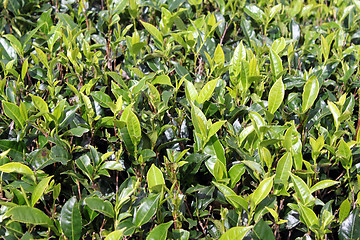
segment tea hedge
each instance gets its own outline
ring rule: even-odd
[[[0,234],[3,239],[158,239],[360,239],[360,114],[359,110],[360,0],[293,1],[185,0],[0,0],[0,112]]]

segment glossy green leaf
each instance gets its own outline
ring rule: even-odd
[[[149,23],[147,23],[143,21],[141,21],[142,24],[149,33],[157,40],[162,44],[163,44],[163,37],[161,33],[156,27]]]
[[[11,217],[12,220],[15,221],[27,224],[40,225],[54,229],[54,228],[53,224],[51,220],[45,213],[40,210],[39,209],[27,206],[17,206],[10,208],[5,214],[5,216]],[[80,227],[81,229],[81,225],[80,223]]]
[[[205,85],[200,91],[196,99],[196,101],[200,104],[201,104],[210,99],[217,84],[218,80],[216,79],[214,80],[212,80],[206,83]]]
[[[306,183],[299,177],[291,173],[290,175],[292,179],[296,193],[297,198],[299,198],[299,199],[303,205],[306,205],[315,200],[315,199],[311,194],[310,190]]]
[[[275,238],[274,234],[272,230],[266,222],[262,219],[254,226],[254,227],[251,235],[254,240],[264,240],[262,239],[271,240],[275,240]]]
[[[231,167],[228,172],[231,180],[231,185],[230,183],[231,188],[234,188],[235,186],[240,180],[242,176],[245,172],[246,169],[245,168],[244,164],[240,163],[241,164],[237,164]]]
[[[271,49],[270,50],[270,62],[271,70],[276,80],[278,80],[280,78],[283,71],[283,68],[281,59],[276,52]]]
[[[148,185],[150,189],[154,189],[157,187],[165,185],[165,183],[163,175],[160,169],[158,168],[153,164],[152,164],[147,174],[147,179]]]
[[[330,180],[323,180],[319,182],[314,185],[310,188],[310,192],[312,193],[319,190],[327,188],[340,183],[341,182]]]
[[[250,227],[235,227],[231,228],[222,235],[219,240],[235,240],[233,239],[242,240],[244,238],[247,233],[252,227],[253,226],[248,226]]]
[[[101,213],[110,218],[114,218],[115,214],[113,206],[109,201],[103,200],[99,198],[95,197],[90,197],[85,199],[85,202],[88,207],[94,211],[100,212]]]
[[[94,99],[96,101],[100,104],[100,106],[107,108],[112,108],[109,106],[114,105],[114,104],[111,99],[110,96],[105,93],[100,91],[95,91],[97,92],[91,92],[91,95]]]
[[[31,206],[34,207],[38,200],[41,198],[48,187],[50,181],[52,177],[52,176],[45,178],[40,181],[36,186],[31,196]]]
[[[273,180],[275,176],[271,176],[273,177],[269,177],[261,181],[259,185],[256,189],[251,195],[251,201],[252,205],[254,208],[263,200],[268,196],[272,188],[273,184]]]
[[[160,198],[160,194],[158,194],[146,198],[142,203],[137,210],[133,220],[134,223],[137,227],[141,226],[146,223],[149,222],[156,212],[158,204]]]
[[[121,240],[123,236],[124,230],[125,229],[120,229],[122,230],[116,230],[110,233],[106,236],[105,240]]]
[[[266,16],[265,14],[258,6],[254,5],[246,5],[244,9],[245,13],[251,17],[254,20],[261,23],[265,23]]]
[[[2,104],[5,115],[7,116],[15,122],[15,124],[18,128],[22,128],[25,124],[25,119],[22,117],[21,112],[19,107],[13,103],[2,101]]]
[[[302,97],[302,113],[305,113],[314,103],[318,95],[319,91],[319,83],[316,76],[312,75],[307,81],[304,86]]]
[[[339,222],[342,223],[349,215],[351,209],[351,205],[349,200],[347,199],[345,199],[341,204],[339,210]]]
[[[274,84],[271,88],[269,93],[268,102],[268,111],[273,114],[275,113],[278,108],[279,108],[283,101],[285,93],[285,88],[281,78],[279,78]]]
[[[319,220],[313,210],[307,207],[302,205],[303,204],[299,204],[300,214],[300,215],[303,220],[305,225],[309,228],[315,226],[319,226]]]
[[[165,240],[167,239],[167,235],[169,227],[173,224],[173,221],[169,221],[171,222],[163,223],[161,224],[152,229],[150,233],[147,235],[146,240]]]
[[[226,121],[218,121],[211,125],[210,130],[209,128],[208,139],[209,139],[220,130],[220,129]]]
[[[126,121],[127,125],[127,129],[129,133],[132,143],[136,146],[140,142],[141,136],[141,128],[140,123],[136,115],[131,111],[129,111],[129,114]]]
[[[214,59],[215,63],[221,65],[221,66],[224,65],[225,60],[225,56],[221,46],[219,45],[221,44],[218,44],[215,50],[214,57]]]
[[[82,230],[82,219],[81,214],[79,209],[79,205],[77,201],[75,196],[73,196],[65,203],[61,210],[60,219],[60,225],[65,236],[72,240],[80,239]]]
[[[359,239],[360,237],[360,227],[359,229],[360,223],[360,215],[358,207],[353,210],[352,211],[348,217],[344,220],[340,226],[339,233],[339,239],[342,240],[355,239]]]
[[[338,108],[337,107],[333,102],[329,101],[328,100],[328,105],[330,110],[333,117],[336,130],[338,130],[340,125],[340,123],[339,119],[341,115],[341,114]]]
[[[173,87],[172,83],[171,82],[171,78],[170,80],[169,76],[165,75],[159,75],[161,76],[157,76],[153,81],[152,79],[152,84],[155,85],[155,84],[168,85]]]
[[[1,166],[0,167],[0,171],[8,173],[13,173],[13,172],[26,175],[35,180],[35,176],[33,171],[27,166],[21,163],[17,162],[10,162],[12,163],[7,163]]]
[[[275,183],[280,183],[284,184],[287,183],[292,168],[292,164],[293,162],[291,154],[288,152],[286,152],[280,159],[278,162],[276,169],[276,172],[274,180],[275,180]]]
[[[39,111],[39,112],[43,113],[47,113],[49,112],[48,105],[43,99],[37,96],[31,95],[32,101],[34,105]]]

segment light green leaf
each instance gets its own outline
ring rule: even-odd
[[[316,75],[315,77],[314,75],[310,77],[304,86],[302,97],[302,113],[305,113],[314,103],[318,95],[319,89],[319,85]]]
[[[56,231],[51,220],[45,213],[40,210],[39,209],[27,206],[16,206],[7,211],[5,215],[5,216],[9,216],[14,221],[15,221],[27,224],[40,225],[44,226],[49,227]],[[81,223],[80,226],[81,228]]]
[[[279,159],[276,169],[275,182],[275,183],[279,183],[281,182],[283,184],[287,183],[291,171],[292,165],[293,160],[292,159],[291,153],[287,152]]]
[[[36,186],[31,196],[31,206],[34,207],[36,203],[42,196],[48,187],[50,181],[52,177],[52,176],[45,178],[40,181]]]
[[[230,229],[221,236],[219,240],[242,240],[250,229],[253,227],[251,226],[247,226],[249,227],[234,227]]]
[[[23,81],[25,77],[28,70],[28,66],[29,66],[28,62],[28,58],[26,58],[23,63],[22,66],[21,74],[21,78]]]
[[[44,113],[48,113],[49,111],[47,103],[41,98],[37,96],[31,94],[32,101],[34,105],[39,111],[39,112]]]
[[[200,104],[201,104],[210,99],[217,84],[217,79],[213,80],[212,80],[206,83],[204,87],[201,90],[199,94],[196,99],[196,101]]]
[[[100,212],[101,213],[110,218],[114,218],[115,214],[113,206],[109,201],[103,200],[97,197],[90,197],[85,199],[85,202],[88,207],[94,211]]]
[[[163,223],[157,226],[152,230],[151,231],[146,238],[146,240],[166,240],[169,227],[173,224],[173,221],[169,221],[171,222]]]
[[[275,113],[282,103],[284,98],[285,90],[284,85],[281,78],[279,78],[274,84],[271,88],[269,93],[268,102],[268,111],[273,114]]]
[[[246,6],[244,8],[245,13],[251,17],[254,20],[259,23],[265,23],[266,16],[264,12],[257,6],[256,5],[252,5],[246,4]]]
[[[300,214],[300,215],[304,221],[305,225],[309,228],[312,226],[319,226],[319,220],[313,210],[307,207],[302,204],[299,204]]]
[[[21,128],[25,125],[25,121],[23,118],[19,107],[13,103],[2,101],[4,112],[6,116],[7,116],[14,121],[17,128]]]
[[[311,194],[310,190],[306,183],[299,177],[291,173],[290,174],[290,175],[294,184],[294,187],[297,194],[297,196],[300,200],[302,204],[306,205],[310,203],[311,202],[315,201],[315,199]]]
[[[17,162],[9,162],[11,163],[7,163],[1,166],[0,167],[0,171],[2,171],[8,173],[16,172],[17,173],[26,175],[33,179],[35,181],[36,179],[34,174],[32,170],[27,166],[21,163]]]
[[[211,125],[208,135],[208,139],[209,139],[215,134],[219,131],[222,126],[226,121],[219,121]]]
[[[156,212],[158,204],[160,198],[160,194],[158,194],[146,198],[135,213],[133,221],[136,226],[139,227],[148,222],[153,217]]]
[[[336,105],[332,102],[328,101],[328,105],[334,119],[334,123],[336,128],[336,132],[339,129],[340,123],[339,119],[341,114],[339,110]]]
[[[271,49],[270,50],[270,62],[271,70],[276,80],[280,78],[283,71],[282,61],[281,59],[276,52]]]
[[[243,163],[239,163],[241,164],[237,164],[233,166],[232,166],[228,172],[230,177],[231,183],[231,188],[234,188],[237,183],[238,183],[241,178],[241,177],[245,172],[245,167]]]
[[[261,181],[259,185],[255,191],[251,194],[251,202],[254,209],[262,200],[263,200],[268,196],[272,188],[273,184],[273,180],[275,176],[272,176]]]
[[[198,93],[196,89],[193,84],[189,81],[185,80],[185,90],[186,98],[187,98],[189,102],[191,102],[195,101],[198,97]]]
[[[319,190],[330,187],[334,185],[338,184],[341,182],[330,180],[323,180],[319,182],[314,185],[310,188],[310,192],[312,193]]]
[[[78,204],[75,196],[73,196],[64,204],[61,210],[60,219],[60,225],[62,230],[66,237],[67,237],[71,240],[76,240],[80,239],[82,230],[82,219]]]
[[[347,199],[346,199],[341,203],[339,211],[339,222],[341,223],[347,218],[349,214],[351,209],[351,205],[349,200]]]
[[[94,100],[100,104],[100,106],[104,107],[105,108],[112,108],[110,107],[115,106],[110,97],[110,96],[103,92],[99,91],[94,91],[96,92],[91,92],[90,94],[94,99]]]
[[[123,229],[114,231],[109,234],[106,236],[105,240],[121,240],[123,236],[123,233],[125,229],[124,227]]]
[[[202,135],[202,137],[206,137],[207,135],[207,121],[205,116],[201,110],[197,107],[194,104],[191,110],[191,118],[193,122],[194,127],[196,132]]]
[[[127,125],[127,129],[129,133],[132,142],[136,147],[140,141],[141,137],[141,128],[140,123],[136,115],[131,111],[129,111],[129,114],[126,121]]]
[[[173,85],[172,85],[170,77],[166,75],[159,75],[161,76],[157,76],[153,81],[152,79],[152,83],[153,85],[157,84],[168,85],[173,87]]]
[[[143,22],[145,21],[140,21],[145,28],[155,39],[159,41],[162,46],[163,44],[163,37],[161,33],[156,27],[149,23]]]
[[[230,71],[230,73],[234,75],[236,77],[238,76],[241,70],[241,62],[245,60],[246,60],[246,49],[241,41],[239,45],[236,48],[234,52],[234,54],[231,60]]]
[[[165,183],[164,179],[163,174],[159,168],[157,168],[153,163],[149,170],[147,174],[147,178],[148,186],[150,189],[153,189],[159,186],[161,186],[165,185]]]
[[[221,44],[218,44],[215,50],[214,56],[214,60],[216,64],[220,64],[221,66],[224,65],[225,61],[225,56],[221,46],[219,45]]]

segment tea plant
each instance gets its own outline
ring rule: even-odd
[[[0,234],[5,240],[22,239],[288,239],[360,239],[360,157],[359,66],[360,54],[360,1],[305,1],[143,0],[28,0],[0,0],[0,100]]]

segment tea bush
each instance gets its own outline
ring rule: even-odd
[[[360,25],[360,0],[342,0],[308,1],[176,0],[0,0],[1,23],[0,48],[0,97],[1,101],[0,136],[0,234],[3,239],[158,239],[360,239],[360,129],[359,95]]]

